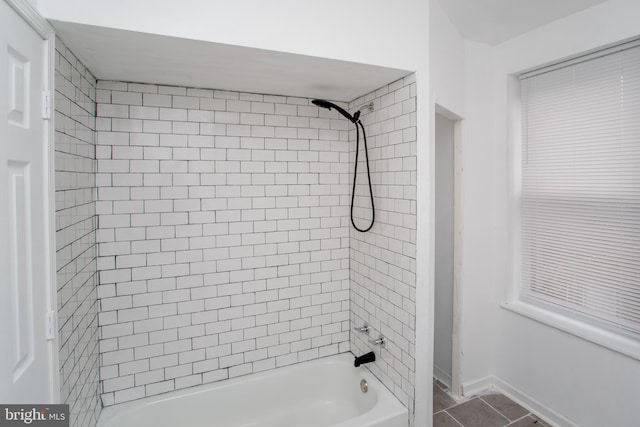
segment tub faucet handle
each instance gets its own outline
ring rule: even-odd
[[[371,339],[370,338],[369,343],[376,345],[378,345],[381,347],[385,347],[386,341],[387,341],[385,337],[384,337],[381,333],[377,339]]]
[[[369,335],[370,329],[370,328],[367,322],[366,322],[360,327],[355,327],[354,330],[358,331],[367,335]]]

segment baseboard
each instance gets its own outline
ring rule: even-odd
[[[482,393],[492,388],[499,391],[512,400],[541,418],[546,423],[553,427],[579,427],[578,425],[527,394],[522,392],[507,382],[495,376],[489,376],[472,381],[469,381],[462,384],[462,396],[468,397]]]
[[[566,418],[547,406],[541,403],[527,394],[520,391],[512,385],[501,379],[496,376],[492,377],[493,383],[493,387],[514,401],[538,416],[545,422],[553,427],[579,427],[578,425]]]
[[[488,376],[476,380],[465,382],[461,384],[461,395],[466,397],[478,394],[492,387],[494,383],[493,376]]]
[[[451,389],[451,377],[448,373],[441,369],[436,365],[434,363],[433,370],[433,376],[438,380],[444,384],[450,389]]]

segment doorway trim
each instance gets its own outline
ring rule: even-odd
[[[46,193],[46,204],[48,208],[48,220],[46,224],[45,243],[48,252],[47,263],[44,267],[47,271],[48,283],[44,284],[48,290],[47,303],[49,310],[55,313],[53,339],[49,341],[51,355],[50,366],[51,377],[50,382],[52,389],[50,393],[54,403],[60,403],[60,385],[58,343],[59,339],[57,320],[56,252],[55,239],[55,148],[54,144],[55,138],[54,113],[55,51],[55,31],[48,21],[43,17],[28,0],[4,0],[6,4],[14,10],[43,40],[43,50],[45,69],[43,77],[43,89],[49,93],[49,105],[42,107],[49,109],[49,118],[44,120],[43,129],[44,144],[47,148],[47,158],[45,162],[47,182],[42,184],[47,186]]]
[[[463,254],[463,202],[464,198],[463,185],[463,146],[462,142],[463,132],[462,126],[463,118],[436,103],[433,118],[438,114],[452,120],[454,124],[454,162],[453,166],[454,172],[454,221],[453,286],[453,307],[452,346],[451,393],[456,396],[462,396],[461,379],[461,336],[460,332],[461,326],[461,300],[463,280],[462,268]]]

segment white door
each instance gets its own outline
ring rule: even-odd
[[[47,169],[48,155],[45,132],[47,127],[42,117],[42,101],[45,76],[45,42],[27,23],[4,2],[0,0],[0,285],[0,403],[53,403],[53,342],[47,340],[46,333],[50,296],[49,261],[48,234]]]

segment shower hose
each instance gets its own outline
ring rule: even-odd
[[[354,175],[352,192],[350,217],[353,227],[360,232],[367,232],[373,227],[375,219],[375,211],[371,180],[369,164],[367,143],[365,130],[360,120],[354,122],[356,126],[356,143]],[[364,229],[359,228],[354,221],[354,213],[353,215],[357,175],[359,148],[360,130],[358,126],[359,125],[362,131],[364,145],[364,149],[366,161],[367,174],[370,200],[371,200],[372,216],[371,221],[368,227]]]

